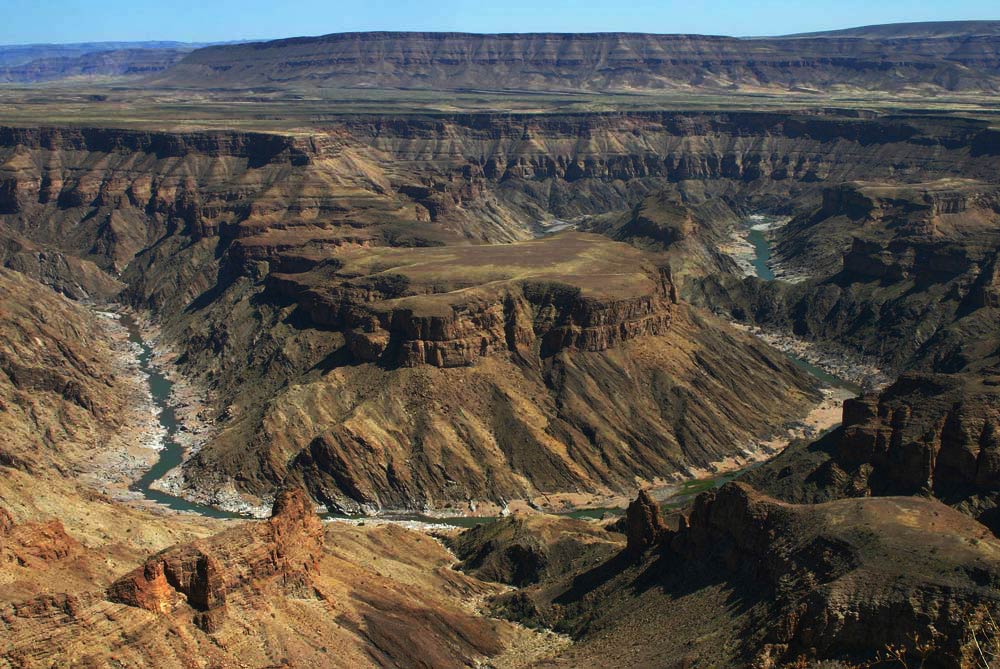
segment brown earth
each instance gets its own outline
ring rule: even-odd
[[[891,166],[898,177],[974,175],[986,180],[995,161],[991,129],[976,121],[767,115],[636,114],[550,117],[347,118],[321,133],[283,134],[216,132],[178,134],[100,129],[6,129],[4,133],[4,234],[80,262],[51,271],[27,245],[14,248],[5,261],[75,293],[112,293],[114,286],[96,285],[88,268],[100,268],[127,284],[126,299],[159,315],[183,371],[212,390],[222,429],[187,468],[189,486],[209,492],[236,479],[244,492],[267,496],[289,476],[338,509],[463,505],[471,499],[531,498],[539,492],[635,491],[635,476],[645,480],[723,459],[804,412],[803,381],[779,358],[681,304],[674,293],[699,297],[689,278],[731,270],[714,243],[740,211],[784,198],[804,207],[821,197],[820,182],[860,178]],[[635,209],[592,227],[645,248],[645,252],[573,234],[525,244],[485,247],[470,242],[524,240],[534,220],[603,212],[631,206]],[[735,391],[752,378],[753,394]],[[457,400],[469,408],[454,421]],[[619,457],[596,456],[610,447]]]
[[[717,90],[822,91],[839,89],[909,93],[951,90],[996,91],[999,65],[997,22],[967,22],[947,31],[915,32],[884,36],[872,31],[861,38],[833,33],[801,36],[743,39],[717,36],[604,33],[578,34],[541,33],[488,35],[453,33],[345,33],[207,48],[196,51],[165,72],[148,80],[160,87],[202,88],[279,87],[289,89],[313,89],[326,86],[415,87],[440,90],[475,89],[636,91],[662,89],[694,91]]]
[[[270,520],[237,524],[218,534],[160,552],[100,591],[84,569],[100,560],[99,553],[81,557],[82,548],[49,541],[58,522],[3,530],[16,541],[12,548],[20,556],[44,540],[45,555],[27,559],[48,561],[47,569],[24,564],[50,579],[44,592],[22,599],[7,600],[0,612],[2,666],[33,667],[64,666],[183,666],[206,661],[212,666],[465,667],[489,657],[501,664],[515,657],[530,657],[550,643],[546,638],[510,624],[476,615],[475,602],[502,589],[450,570],[451,555],[431,537],[390,525],[367,529],[339,523],[324,527],[312,511],[312,504],[301,490],[279,494]],[[51,580],[74,571],[73,581]]]
[[[652,532],[632,544],[645,546],[495,599],[494,608],[516,619],[552,625],[576,638],[574,646],[537,666],[546,667],[710,667],[852,666],[885,658],[889,647],[898,648],[900,660],[929,667],[975,667],[974,630],[983,646],[991,642],[987,617],[997,607],[997,541],[982,525],[937,502],[909,496],[836,501],[817,505],[790,505],[762,495],[744,484],[734,483],[700,496],[675,531],[665,529],[661,519],[646,523],[633,516],[645,515],[648,505],[634,504],[627,525],[646,525]]]

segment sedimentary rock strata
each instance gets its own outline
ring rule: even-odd
[[[154,80],[160,85],[202,87],[267,85],[293,88],[324,86],[416,86],[433,89],[600,90],[672,89],[691,90],[775,89],[785,92],[837,88],[877,90],[995,90],[998,52],[995,22],[969,22],[970,32],[881,36],[873,32],[861,39],[833,33],[804,36],[745,39],[711,36],[604,33],[592,34],[516,34],[484,35],[453,33],[349,33],[240,45],[215,46],[197,51]]]

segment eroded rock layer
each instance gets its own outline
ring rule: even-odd
[[[895,651],[898,660],[942,667],[965,667],[976,661],[978,644],[993,643],[988,611],[997,604],[997,540],[981,524],[935,501],[910,497],[874,498],[795,506],[770,498],[741,483],[730,483],[718,490],[700,495],[673,530],[665,528],[656,508],[641,499],[629,508],[629,547],[619,555],[502,596],[493,605],[505,615],[537,624],[554,624],[576,636],[578,644],[544,664],[550,667],[668,666],[690,664],[749,667],[777,667],[877,661]]]
[[[861,40],[850,34],[822,33],[801,36],[745,39],[718,36],[605,33],[575,34],[543,33],[485,35],[456,33],[346,33],[250,44],[216,46],[194,52],[154,81],[171,86],[202,87],[282,86],[287,87],[346,86],[415,87],[435,89],[602,90],[671,89],[692,90],[774,89],[789,91],[840,89],[891,90],[996,90],[997,71],[1000,66],[996,22],[964,22],[960,29],[902,35],[872,31]]]
[[[159,315],[185,372],[212,388],[220,431],[187,467],[188,485],[209,495],[236,480],[243,492],[266,495],[288,478],[307,484],[314,497],[342,509],[459,504],[475,498],[496,501],[554,490],[631,488],[634,482],[721,459],[778,429],[802,410],[808,399],[802,376],[779,358],[683,305],[692,277],[731,269],[711,247],[740,210],[779,202],[819,203],[824,182],[865,178],[889,169],[902,181],[933,176],[990,179],[997,154],[995,132],[979,121],[816,115],[659,113],[655,114],[415,118],[344,118],[321,132],[286,134],[238,132],[165,133],[98,129],[5,129],[2,199],[7,264],[25,269],[74,295],[113,293],[118,284],[98,285],[90,275],[99,268],[127,285],[124,298]],[[630,209],[618,219],[594,222],[593,228],[649,250],[643,252],[593,237],[566,234],[535,242],[486,248],[475,242],[524,240],[541,220]],[[960,216],[955,207],[943,198],[939,215]],[[75,257],[78,264],[42,260]]]

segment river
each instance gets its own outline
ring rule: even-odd
[[[182,463],[185,455],[183,446],[176,438],[180,428],[175,411],[170,402],[173,384],[154,363],[153,350],[143,338],[140,328],[134,320],[126,316],[121,321],[129,332],[129,337],[140,349],[137,359],[140,369],[147,377],[151,395],[158,412],[158,420],[164,432],[163,445],[157,461],[131,488],[157,504],[177,511],[194,513],[213,518],[247,518],[247,516],[189,500],[154,488],[153,484]],[[379,515],[378,519],[463,527],[470,527],[494,520],[494,516],[484,517],[456,516],[438,517],[415,513],[386,514]],[[748,238],[755,250],[753,264],[759,277],[765,280],[774,280],[775,276],[769,265],[771,255],[770,244],[763,232],[764,226],[751,226]],[[735,477],[740,472],[732,472],[713,479],[692,480],[678,485],[678,494],[670,499],[676,501],[688,498],[696,491],[717,486]],[[824,383],[857,392],[855,386],[802,359],[788,355],[798,366]],[[600,518],[606,515],[620,515],[624,510],[608,508],[591,508],[558,514],[578,518]],[[369,517],[325,513],[323,517],[328,519],[363,520]]]

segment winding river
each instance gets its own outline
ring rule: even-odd
[[[142,337],[141,330],[133,319],[125,316],[121,321],[128,331],[130,340],[140,348],[137,361],[141,370],[147,377],[151,395],[158,412],[158,420],[164,431],[163,446],[156,463],[130,487],[151,501],[176,511],[194,513],[213,518],[247,518],[247,516],[185,499],[154,488],[154,483],[183,462],[184,448],[176,438],[180,428],[175,411],[170,402],[173,384],[154,364],[153,350]],[[494,516],[484,517],[454,516],[436,517],[413,513],[383,514],[379,518],[400,521],[414,521],[431,524],[470,527],[494,520]],[[752,226],[747,237],[755,249],[754,267],[759,278],[770,281],[776,277],[769,265],[771,254],[770,243],[763,231]],[[856,391],[856,387],[808,362],[789,354],[793,362],[825,384]],[[621,515],[623,509],[590,508],[559,514],[579,518],[600,518],[607,514]],[[678,494],[673,500],[685,499],[688,489],[698,488],[699,480],[680,484]],[[720,485],[738,475],[738,470],[713,480],[712,485]],[[322,516],[329,518],[363,520],[366,516],[352,516],[327,513]]]

